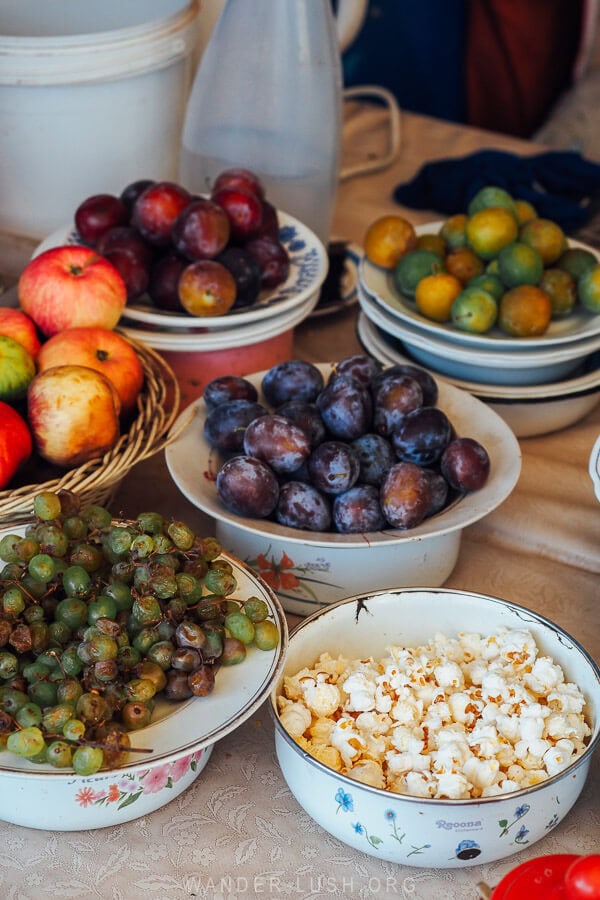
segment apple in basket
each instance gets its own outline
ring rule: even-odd
[[[25,267],[18,281],[18,296],[22,311],[30,316],[43,334],[49,336],[72,327],[102,327],[111,329],[115,327],[126,304],[127,294],[124,280],[114,265],[89,247],[65,245],[49,249],[33,258]]]
[[[118,392],[109,378],[97,370],[84,366],[68,364],[51,368],[37,374],[30,383],[27,394],[27,416],[37,451],[42,458],[55,465],[67,468],[76,467],[90,460],[101,456],[116,444],[120,433],[119,417],[121,405]]]
[[[30,459],[33,447],[31,433],[27,424],[22,416],[12,406],[0,401],[0,489],[4,489],[9,483],[19,468]]]
[[[109,329],[96,327],[78,327],[66,329],[52,336],[43,344],[36,360],[39,373],[67,362],[73,365],[87,366],[104,374],[117,389],[121,403],[123,415],[127,415],[134,411],[137,399],[144,382],[144,371],[136,351],[126,339],[119,334]]]
[[[35,324],[32,319],[21,310],[16,308],[8,307],[0,307],[0,335],[4,335],[12,338],[22,345],[35,360],[40,347],[40,343]]]

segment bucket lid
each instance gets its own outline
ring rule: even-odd
[[[180,8],[169,15],[139,24],[109,31],[105,30],[96,33],[41,36],[0,35],[0,85],[34,86],[107,81],[134,76],[165,67],[189,54],[195,48],[197,37],[196,27],[200,9],[200,0],[189,0],[175,5]]]

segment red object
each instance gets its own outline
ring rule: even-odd
[[[564,887],[565,875],[570,865],[581,857],[574,854],[555,854],[536,858],[528,861],[518,866],[507,874],[494,889],[491,896],[491,900],[571,900]]]
[[[589,854],[577,858],[571,865],[566,873],[564,882],[567,900],[598,900],[600,896],[600,854]]]
[[[0,489],[5,489],[17,471],[31,456],[33,447],[30,429],[22,416],[8,404],[0,401]]]

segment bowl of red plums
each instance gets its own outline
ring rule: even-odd
[[[120,195],[103,193],[84,198],[74,211],[73,222],[46,238],[36,250],[36,255],[63,243],[82,243],[94,249],[111,262],[124,279],[128,298],[120,324],[125,330],[159,350],[220,349],[222,345],[239,346],[266,327],[273,330],[276,320],[291,324],[310,313],[318,301],[320,288],[327,274],[328,263],[326,250],[308,226],[270,204],[264,184],[253,172],[239,167],[222,170],[203,196],[192,195],[180,182],[141,179],[124,187]]]
[[[521,462],[519,445],[512,431],[494,411],[466,392],[435,379],[424,369],[409,364],[385,367],[372,356],[357,354],[338,361],[318,364],[293,358],[246,377],[224,374],[212,380],[193,405],[194,415],[173,425],[178,430],[165,453],[170,475],[185,497],[215,520],[215,532],[223,546],[258,572],[277,593],[286,611],[304,616],[351,593],[406,586],[441,586],[457,563],[463,529],[483,519],[507,498],[518,480]]]

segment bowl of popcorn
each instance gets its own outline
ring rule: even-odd
[[[576,640],[549,620],[523,606],[486,595],[442,588],[406,588],[347,598],[315,612],[292,631],[283,671],[270,696],[278,761],[289,788],[306,812],[325,830],[352,847],[382,859],[409,866],[455,868],[492,862],[531,846],[561,822],[582,792],[594,750],[600,741],[600,669]]]

